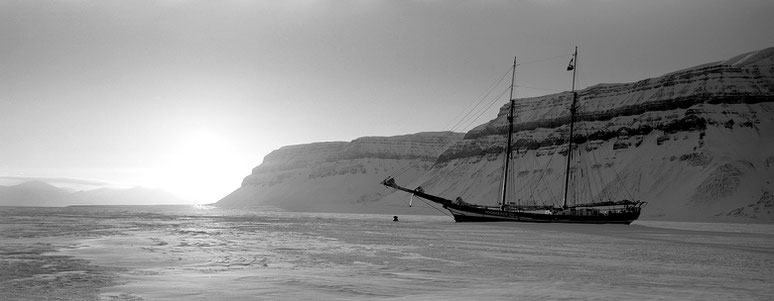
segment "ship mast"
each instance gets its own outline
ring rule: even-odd
[[[575,84],[577,60],[577,47],[576,45],[574,54],[568,69],[573,71],[572,84],[572,101],[570,109],[570,116],[571,114],[569,137],[567,161],[565,177],[564,197],[563,208],[567,208],[568,191],[570,172],[570,167],[572,156],[572,141],[574,129],[574,125],[576,110],[577,93],[575,91]]]
[[[509,101],[510,99],[509,112],[507,116],[508,123],[509,121],[507,136],[507,142],[505,148],[505,159],[504,157],[505,164],[503,176],[502,193],[500,205],[503,211],[507,203],[506,201],[507,195],[507,189],[509,170],[511,152],[512,136],[513,129],[514,111],[515,100],[514,100],[513,96],[515,80],[516,57],[514,57],[514,61],[512,71],[512,81],[510,89],[510,94]]]

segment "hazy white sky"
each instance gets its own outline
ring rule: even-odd
[[[520,85],[545,89],[518,88],[517,96],[536,96],[570,88],[569,73],[563,71],[573,47],[580,46],[580,87],[603,82],[630,82],[764,48],[774,46],[774,0],[731,0],[617,1],[609,0],[439,1],[319,0],[291,1],[0,1],[0,176],[62,177],[161,187],[197,202],[213,202],[235,189],[267,153],[284,145],[450,129],[453,118],[479,98],[489,85],[507,70],[515,55],[522,63],[554,57],[546,62],[525,64],[516,71]],[[495,117],[495,107],[479,123]]]

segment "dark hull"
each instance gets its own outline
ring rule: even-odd
[[[383,185],[410,193],[415,196],[428,200],[441,205],[451,212],[456,222],[520,222],[543,223],[571,223],[594,224],[629,224],[638,219],[642,206],[647,202],[626,200],[589,203],[573,207],[559,208],[542,206],[518,207],[526,210],[504,209],[474,205],[463,202],[459,199],[454,201],[425,193],[420,187],[416,189],[410,189],[397,185],[392,177],[382,180]]]
[[[456,222],[520,222],[543,223],[571,223],[594,224],[629,224],[638,219],[640,214],[639,210],[635,210],[628,212],[620,212],[604,214],[594,214],[593,212],[578,210],[566,210],[550,214],[546,213],[539,213],[515,211],[506,211],[482,207],[456,204],[447,204],[443,207],[451,212]]]

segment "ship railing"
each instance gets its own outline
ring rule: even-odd
[[[602,207],[625,206],[629,206],[640,207],[647,203],[642,201],[620,200],[622,201],[615,201],[595,202],[591,203],[577,204],[573,206],[567,208],[581,208]]]
[[[559,210],[560,208],[552,206],[553,205],[513,205],[509,204],[502,207],[506,211],[543,211],[548,210],[550,211]]]

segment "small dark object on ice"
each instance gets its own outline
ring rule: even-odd
[[[398,222],[399,220],[398,221],[398,216],[393,216],[393,222]]]

